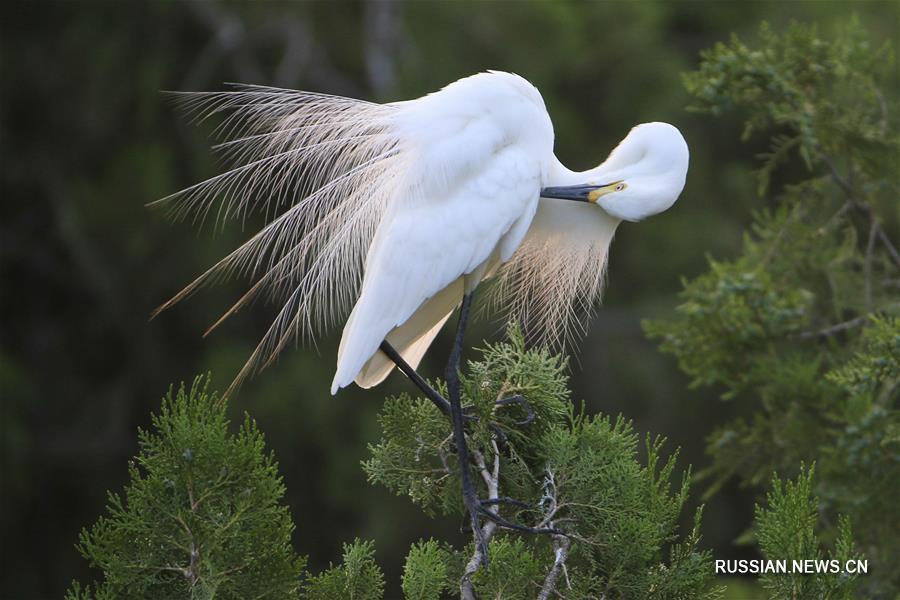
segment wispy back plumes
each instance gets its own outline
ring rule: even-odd
[[[560,349],[583,336],[594,309],[602,296],[606,273],[608,241],[601,239],[585,243],[568,238],[563,234],[545,236],[537,234],[533,228],[511,259],[500,270],[490,293],[490,304],[521,322],[528,341],[541,343]]]
[[[235,86],[235,91],[176,94],[180,104],[192,119],[199,122],[219,113],[226,115],[214,132],[227,140],[215,147],[229,163],[230,170],[158,201],[175,218],[208,219],[215,208],[216,224],[228,219],[245,219],[249,213],[263,213],[267,224],[263,229],[157,309],[156,315],[206,285],[242,275],[256,282],[209,330],[262,293],[285,304],[231,388],[245,377],[265,366],[294,338],[307,338],[336,324],[352,309],[361,281],[365,255],[382,215],[402,178],[404,158],[389,123],[395,107],[327,95],[255,86]]]

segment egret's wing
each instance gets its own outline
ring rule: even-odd
[[[363,277],[365,258],[377,230],[398,202],[406,208],[445,198],[477,174],[500,148],[514,145],[535,160],[552,157],[552,128],[538,91],[522,78],[502,72],[469,77],[421,99],[384,105],[312,93],[244,85],[231,92],[186,95],[185,106],[201,120],[218,113],[226,115],[218,130],[228,140],[219,147],[235,165],[231,170],[160,201],[177,216],[192,214],[200,221],[214,214],[217,222],[229,218],[244,219],[252,210],[264,214],[267,226],[158,309],[162,311],[208,283],[242,274],[257,280],[251,288],[213,327],[263,292],[284,304],[230,390],[246,375],[269,364],[291,340],[335,325],[356,301]]]
[[[541,177],[541,162],[514,144],[498,150],[453,191],[431,201],[406,204],[393,211],[380,227],[367,260],[365,278],[360,297],[344,330],[332,392],[351,383],[391,331],[407,322],[426,302],[465,275],[477,271],[498,248],[509,246],[514,249],[532,218],[538,201]],[[509,234],[520,236],[518,240],[507,241]]]

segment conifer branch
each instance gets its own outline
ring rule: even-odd
[[[103,579],[88,588],[74,583],[67,596],[71,600],[100,600],[108,598],[238,597],[297,597],[305,563],[289,546],[293,526],[286,506],[280,503],[284,490],[272,457],[267,455],[260,432],[248,417],[237,434],[229,434],[225,403],[208,391],[208,379],[199,376],[190,389],[171,390],[163,400],[160,412],[152,417],[153,430],[139,432],[141,450],[124,495],[110,495],[109,515],[81,533],[78,550],[103,572]]]

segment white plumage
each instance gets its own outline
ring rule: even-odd
[[[331,393],[354,381],[366,388],[381,382],[394,366],[377,348],[386,338],[414,368],[463,296],[486,278],[497,278],[492,293],[495,303],[526,322],[534,333],[551,342],[565,338],[581,307],[591,307],[600,296],[609,244],[621,219],[637,220],[670,207],[684,186],[688,157],[686,144],[674,126],[658,123],[637,126],[600,167],[580,174],[566,169],[553,155],[554,130],[540,94],[529,82],[513,74],[489,72],[462,79],[420,99],[383,105],[302,92],[245,86],[234,92],[187,95],[186,107],[201,118],[223,111],[230,113],[218,129],[232,139],[219,147],[238,164],[230,171],[165,199],[177,216],[191,212],[205,218],[218,203],[218,218],[243,218],[250,210],[260,210],[271,219],[264,229],[157,310],[163,310],[211,281],[239,273],[256,279],[255,285],[214,326],[262,292],[285,304],[237,379],[270,363],[294,336],[312,336],[339,322],[353,306],[343,332]],[[540,197],[542,188],[607,184],[586,203]]]

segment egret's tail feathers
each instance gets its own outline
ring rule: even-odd
[[[461,278],[428,301],[406,322],[389,333],[386,339],[413,369],[417,368],[422,358],[445,323],[462,299],[464,291],[463,277]],[[386,378],[395,365],[387,356],[377,351],[363,366],[354,380],[361,388],[369,388],[378,384]]]
[[[214,214],[217,225],[227,219],[245,219],[252,213],[262,214],[267,223],[261,231],[212,267],[153,313],[161,312],[206,285],[243,275],[256,282],[210,329],[262,294],[275,301],[284,301],[283,308],[235,382],[271,362],[291,339],[309,336],[333,325],[349,311],[358,293],[366,252],[389,202],[403,178],[406,160],[390,120],[398,108],[335,96],[256,86],[236,86],[232,92],[176,94],[187,113],[199,122],[219,114],[225,115],[215,132],[225,140],[216,147],[231,165],[230,170],[154,203],[165,207],[175,219],[191,215],[201,223]]]
[[[336,373],[332,388],[332,393],[354,381],[362,388],[370,388],[385,380],[395,365],[387,356],[376,350],[384,337],[411,367],[416,368],[438,333],[461,300],[465,291],[464,278],[460,277],[426,302],[407,320],[387,333],[379,335],[379,330],[370,326],[356,328],[356,310],[366,308],[362,300],[346,324],[339,349]]]
[[[400,332],[402,328],[398,328],[388,335],[387,339],[413,369],[417,368],[424,355],[445,323],[453,312],[448,312],[445,316],[432,326],[432,328],[420,334],[418,338],[410,340],[406,339],[411,332]],[[355,383],[362,388],[371,388],[382,382],[394,368],[395,364],[381,352],[376,352],[363,367],[355,379]]]

